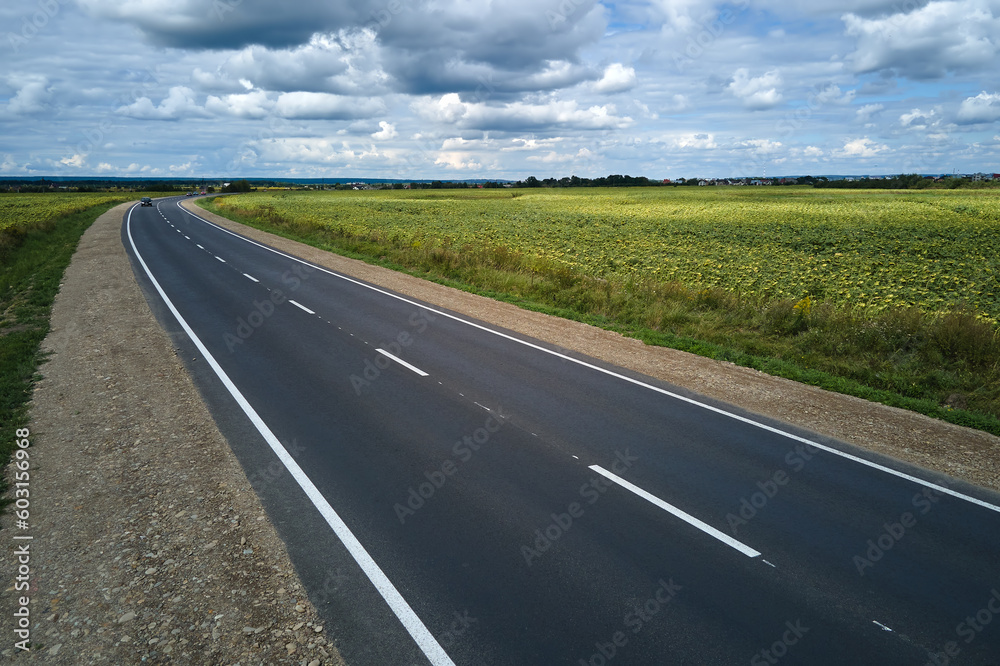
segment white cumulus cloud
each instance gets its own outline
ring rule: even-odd
[[[900,122],[902,126],[917,129],[925,129],[936,122],[934,118],[937,115],[935,110],[925,111],[918,108],[913,108],[909,113],[905,113],[900,116]]]
[[[384,102],[379,98],[363,99],[325,93],[303,92],[281,93],[276,102],[275,110],[282,117],[293,119],[351,119],[371,117],[385,112]]]
[[[783,144],[779,142],[766,139],[752,139],[741,142],[740,146],[747,149],[753,154],[764,155],[774,154],[780,150]]]
[[[241,118],[260,119],[266,117],[274,107],[274,103],[264,91],[255,91],[250,93],[225,95],[221,97],[209,96],[206,100],[205,109],[218,115],[227,115]]]
[[[168,120],[172,121],[187,117],[208,115],[196,103],[193,90],[185,86],[173,86],[169,91],[167,97],[162,100],[159,105],[155,105],[149,97],[141,97],[130,105],[119,107],[117,112],[132,118],[144,120]]]
[[[661,139],[657,142],[666,144],[670,149],[678,149],[713,150],[719,147],[714,135],[710,133],[689,133],[668,136]]]
[[[398,134],[394,125],[385,121],[379,121],[380,130],[371,134],[371,137],[378,140],[387,140],[395,138]]]
[[[884,110],[884,105],[877,103],[870,104],[867,104],[857,109],[856,113],[856,117],[859,122],[866,123],[870,122],[873,116]]]
[[[772,108],[782,101],[782,95],[778,88],[782,85],[782,78],[779,70],[771,70],[758,77],[752,77],[747,68],[739,68],[734,73],[732,79],[728,85],[727,90],[742,101],[746,108],[752,110],[762,110]]]
[[[617,116],[614,105],[604,105],[581,108],[576,101],[551,100],[545,103],[515,102],[499,106],[492,106],[482,102],[463,102],[457,93],[449,93],[437,98],[423,98],[413,103],[412,108],[421,116],[428,120],[446,123],[465,129],[503,130],[544,129],[563,127],[579,129],[618,129],[631,125],[632,119],[627,116]]]
[[[25,76],[15,75],[8,78],[8,84],[18,91],[8,103],[6,109],[11,114],[20,115],[33,114],[44,110],[51,100],[52,95],[48,79],[44,76],[31,74]]]
[[[968,70],[996,62],[1000,49],[1000,8],[994,0],[935,0],[912,11],[903,11],[871,19],[849,12],[842,17],[848,36],[856,38],[856,49],[848,58],[857,73],[891,70],[913,79],[933,79],[943,77],[947,72]]]
[[[1000,119],[1000,93],[988,93],[984,90],[979,95],[965,99],[960,105],[957,118],[960,123],[966,124],[995,122]]]
[[[438,154],[434,163],[453,170],[478,170],[482,168],[482,164],[476,161],[469,153],[454,151],[443,151]]]
[[[866,158],[873,157],[889,150],[889,146],[882,144],[878,144],[867,137],[847,141],[842,150],[838,151],[838,156],[843,157]]]
[[[627,67],[620,63],[614,63],[605,69],[603,76],[600,80],[594,83],[593,88],[595,92],[607,94],[624,92],[634,87],[636,83],[636,73],[634,67]]]
[[[59,160],[60,163],[66,166],[79,169],[85,167],[87,162],[86,155],[78,153],[71,156],[65,157]]]

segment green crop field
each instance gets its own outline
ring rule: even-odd
[[[276,233],[532,308],[613,329],[651,343],[686,350],[1000,434],[1000,290],[996,285],[1000,259],[1000,190],[837,190],[794,187],[746,188],[685,187],[617,189],[492,189],[251,193],[198,202],[210,210]]]
[[[965,305],[991,321],[1000,320],[1000,289],[995,288],[1000,262],[1000,191],[865,191],[774,188],[687,188],[404,191],[245,194],[218,201],[219,210],[250,216],[282,218],[359,237],[378,237],[419,247],[500,246],[531,257],[544,258],[593,277],[679,282],[693,288],[719,288],[762,301],[804,298],[877,310],[892,306],[915,306],[932,313]]]

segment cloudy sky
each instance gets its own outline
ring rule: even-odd
[[[590,0],[186,0],[35,0],[0,4],[0,52],[0,176],[91,176],[513,178],[622,173],[660,178],[802,174],[1000,171],[1000,0],[816,0],[801,4],[775,0],[668,0],[605,2]]]

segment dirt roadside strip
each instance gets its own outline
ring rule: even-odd
[[[108,663],[343,664],[306,598],[282,544],[224,438],[219,433],[169,339],[151,313],[134,277],[119,236],[124,205],[104,214],[84,235],[53,308],[52,329],[44,345],[52,354],[33,398],[31,433],[31,602],[32,653],[17,652],[10,644],[0,646],[0,654],[25,662],[61,664]],[[675,350],[659,348],[582,324],[532,312],[329,253],[259,231],[192,207],[196,215],[320,265],[453,311],[682,386],[707,396],[1000,491],[1000,438]],[[0,518],[5,538],[0,574],[7,584],[1,608],[9,623],[20,593],[13,590],[17,567],[12,514]]]
[[[204,219],[303,259],[395,292],[622,367],[656,378],[755,413],[760,414],[976,484],[1000,491],[1000,437],[950,424],[923,415],[816,388],[735,365],[671,349],[647,345],[637,340],[581,323],[534,312],[331,253],[237,223],[207,211],[186,200],[182,205]]]
[[[31,411],[30,486],[31,513],[29,530],[16,530],[11,511],[2,517],[0,576],[4,582],[1,654],[15,663],[88,664],[185,663],[196,664],[342,664],[301,585],[285,549],[230,448],[217,429],[169,338],[155,319],[133,275],[120,235],[125,203],[102,215],[82,237],[52,309],[51,330],[42,347],[52,354],[34,394]],[[16,649],[14,612],[24,594],[30,595],[31,652]],[[14,590],[19,563],[14,551],[29,544],[30,587],[27,592]],[[14,541],[27,534],[32,541]]]

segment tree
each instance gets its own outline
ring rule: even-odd
[[[250,183],[245,178],[237,181],[231,182],[223,188],[223,192],[231,193],[234,192],[249,192],[253,189]]]

